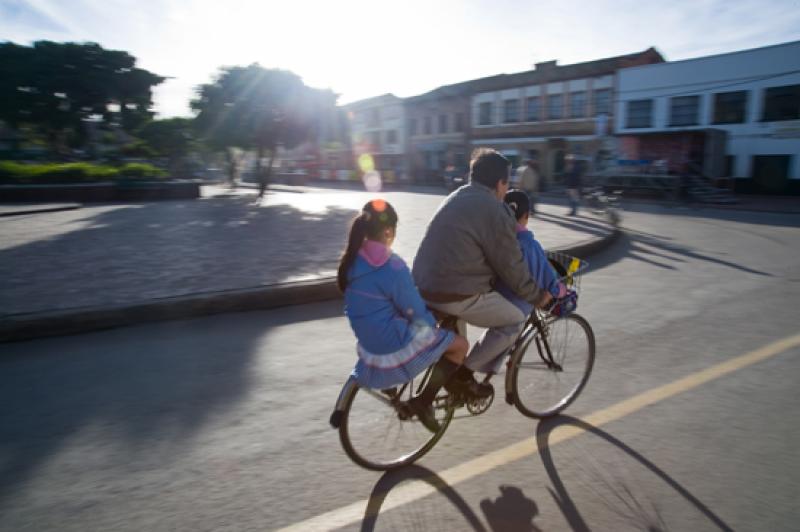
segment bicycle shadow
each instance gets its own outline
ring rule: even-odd
[[[424,467],[416,465],[412,465],[398,470],[386,472],[378,481],[371,492],[362,523],[361,532],[370,532],[374,531],[383,505],[389,493],[400,484],[407,481],[416,480],[425,482],[446,498],[464,517],[471,529],[480,532],[487,532],[481,521],[465,500],[461,497],[455,489],[434,472]]]
[[[553,488],[548,490],[573,531],[589,531],[590,529],[560,477],[548,443],[550,435],[556,428],[564,426],[574,427],[593,435],[621,450],[652,473],[682,497],[720,530],[729,531],[734,530],[692,493],[647,458],[614,436],[582,420],[568,416],[560,416],[539,422],[536,431],[536,441],[539,454]],[[650,531],[657,532],[668,528],[657,506],[651,501],[641,501],[645,496],[638,495],[628,486],[618,481],[613,483],[601,478],[605,492],[611,496],[611,500],[606,502],[610,509]],[[651,502],[649,509],[644,502]]]
[[[371,532],[375,530],[383,506],[390,492],[403,482],[415,480],[425,482],[454,507],[464,518],[467,526],[463,528],[481,532],[536,532],[540,530],[532,521],[539,514],[538,506],[533,500],[526,497],[521,489],[515,486],[503,485],[499,486],[500,496],[492,500],[489,496],[480,502],[480,507],[489,525],[488,530],[478,516],[460,494],[441,477],[434,472],[422,466],[412,465],[401,469],[385,473],[376,484],[370,495],[360,530],[364,532]],[[414,506],[414,515],[422,515],[422,520],[419,526],[425,529],[452,529],[452,524],[444,525],[440,527],[433,526],[430,520],[432,513],[421,511],[418,504]],[[402,528],[414,528],[415,523],[402,522]]]

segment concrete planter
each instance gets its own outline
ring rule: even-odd
[[[106,182],[71,184],[33,185],[0,185],[0,202],[77,202],[81,203],[127,201],[147,201],[185,199],[195,199],[200,197],[200,183],[192,181],[161,181],[157,182],[137,181],[129,182]]]

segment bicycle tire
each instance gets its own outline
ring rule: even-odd
[[[392,425],[399,427],[396,440],[400,440],[400,433],[405,432],[406,439],[411,441],[410,449],[397,453],[387,451],[386,457],[380,458],[378,454],[382,443],[386,444],[392,436],[383,426],[385,433],[381,439],[381,428],[378,420],[359,419],[357,424],[352,418],[355,404],[359,397],[368,395],[375,392],[362,389],[356,385],[346,399],[339,428],[340,441],[345,452],[354,463],[369,470],[386,471],[410,465],[430,451],[441,438],[447,429],[454,414],[454,407],[443,397],[437,397],[438,409],[444,415],[439,419],[440,431],[431,434],[417,419],[403,421],[399,419],[397,410],[390,404],[383,404],[377,399],[373,397],[375,411]],[[408,386],[409,394],[413,388],[413,383]],[[361,432],[370,432],[369,437]],[[359,425],[357,436],[355,425]],[[366,439],[371,441],[361,441]]]
[[[575,382],[568,385],[566,391],[552,393],[550,389],[561,388],[559,381],[568,379],[558,376],[567,374],[565,369],[561,371],[548,367],[540,355],[538,346],[542,346],[540,335],[538,331],[531,335],[529,339],[521,343],[512,355],[510,366],[510,385],[513,402],[518,410],[525,416],[539,419],[555,416],[564,410],[579,396],[591,374],[595,358],[595,343],[594,334],[587,320],[578,314],[573,314],[553,320],[549,325],[551,347],[554,359],[563,366],[570,363],[569,376],[577,373]],[[579,331],[581,346],[577,346],[577,340],[570,340],[571,331]],[[576,355],[567,360],[567,349]],[[545,395],[553,395],[554,399],[544,399]]]

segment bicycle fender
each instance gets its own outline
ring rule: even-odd
[[[341,390],[335,405],[335,407],[330,417],[329,422],[333,429],[338,429],[340,426],[345,404],[350,395],[354,392],[357,387],[356,379],[351,375],[345,383]]]

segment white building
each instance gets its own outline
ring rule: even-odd
[[[800,170],[800,40],[772,46],[680,61],[626,68],[618,71],[615,130],[620,139],[621,159],[664,159],[669,168],[676,171],[688,162],[703,168],[705,175],[712,178],[725,177],[737,178],[737,188],[766,192],[783,192],[800,185]]]
[[[380,172],[383,179],[389,182],[404,179],[407,175],[405,156],[405,113],[402,99],[390,94],[385,94],[345,105],[350,121],[351,133],[354,156],[358,159],[365,154],[370,156],[376,170]]]

